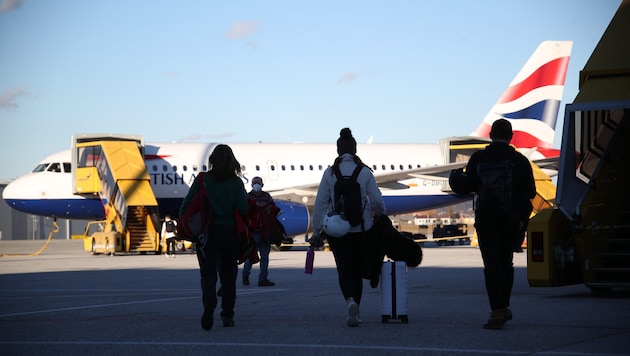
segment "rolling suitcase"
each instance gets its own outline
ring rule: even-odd
[[[408,323],[407,306],[407,267],[405,261],[384,261],[381,270],[381,293],[382,311],[381,316],[382,323],[387,323],[393,320],[396,320],[402,323]]]

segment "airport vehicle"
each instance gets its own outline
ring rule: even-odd
[[[558,159],[558,150],[551,149],[559,104],[561,98],[572,45],[571,41],[544,41],[536,50],[474,132],[470,136],[444,138],[437,144],[358,144],[358,154],[373,170],[377,183],[382,191],[388,213],[395,214],[426,210],[471,200],[471,196],[454,195],[448,186],[448,174],[451,169],[464,166],[469,156],[489,143],[488,130],[494,120],[503,117],[511,121],[514,129],[513,144],[531,160],[542,165]],[[282,213],[279,217],[289,236],[307,235],[310,228],[310,212],[323,171],[337,157],[335,144],[320,144],[294,143],[288,144],[236,143],[230,145],[242,165],[243,179],[246,187],[252,177],[260,176],[264,179],[266,189],[273,197]],[[76,147],[47,157],[29,174],[15,180],[4,189],[3,197],[9,206],[24,212],[37,215],[75,219],[99,220],[106,216],[106,202],[97,194],[86,194],[75,191],[78,181],[77,168],[78,152]],[[180,203],[198,172],[207,170],[207,159],[217,143],[151,143],[139,146],[152,190],[159,207],[159,215],[178,216]],[[75,143],[82,140],[119,141],[124,138],[134,137],[143,142],[140,136],[105,134],[80,134],[73,137]],[[116,166],[121,162],[109,161],[109,165]]]
[[[630,177],[630,90],[630,42],[626,39],[630,29],[630,1],[624,0],[580,73],[580,90],[573,103],[566,105],[565,112],[557,191],[554,208],[544,210],[530,220],[528,231],[528,281],[531,286],[540,287],[559,286],[583,283],[593,291],[604,291],[619,288],[630,288],[630,191],[629,187]]]
[[[436,226],[433,230],[433,238],[436,242],[437,246],[449,245],[454,246],[456,241],[457,241],[460,246],[470,241],[470,237],[467,236],[468,232],[468,224],[448,224],[446,225],[440,225]]]

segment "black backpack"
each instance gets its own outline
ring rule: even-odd
[[[176,230],[176,226],[174,221],[172,220],[170,220],[166,222],[166,226],[165,228],[166,232],[175,232]]]
[[[334,211],[339,214],[349,222],[351,226],[357,226],[363,222],[363,212],[364,206],[362,200],[360,184],[356,181],[358,176],[364,165],[357,165],[351,176],[342,176],[338,166],[333,166],[333,171],[337,178],[334,188]]]
[[[477,174],[479,185],[475,199],[475,211],[485,211],[502,212],[507,213],[512,211],[514,207],[513,198],[513,177],[512,172],[513,168],[513,164],[508,158],[494,162],[483,162],[478,164],[477,170]]]

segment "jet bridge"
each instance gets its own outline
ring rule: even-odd
[[[96,254],[100,253],[113,254],[117,252],[160,252],[159,219],[158,204],[150,184],[150,179],[143,157],[144,142],[142,137],[126,135],[74,135],[72,143],[72,171],[76,173],[73,178],[73,193],[96,199],[100,199],[104,207],[105,215],[103,220],[89,223],[84,236],[84,245],[86,250]]]
[[[630,42],[626,39],[630,29],[630,0],[624,0],[588,61],[580,74],[580,90],[573,103],[566,106],[565,113],[556,207],[533,218],[528,229],[530,247],[528,251],[528,281],[531,286],[556,286],[583,283],[593,290],[606,290],[617,287],[630,287],[630,68]]]

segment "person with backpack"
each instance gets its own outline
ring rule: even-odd
[[[351,327],[358,326],[361,321],[359,315],[359,307],[361,302],[363,285],[363,270],[366,258],[364,242],[366,232],[373,226],[373,215],[386,216],[386,208],[380,191],[370,168],[366,166],[356,154],[357,145],[350,128],[343,128],[337,141],[337,156],[333,165],[325,170],[320,183],[315,201],[312,221],[313,233],[309,241],[312,247],[317,248],[323,246],[325,238],[333,252],[338,274],[339,285],[347,306],[347,325]]]
[[[175,256],[174,251],[175,253],[175,242],[177,238],[176,230],[177,224],[175,220],[171,219],[170,215],[166,215],[164,221],[162,225],[161,234],[163,237],[167,247],[167,250],[165,255],[168,259],[169,255],[174,258]]]
[[[211,216],[208,231],[198,237],[196,253],[200,269],[203,310],[201,321],[202,329],[209,331],[213,325],[214,311],[217,305],[216,285],[218,272],[222,284],[221,315],[223,327],[234,327],[234,309],[236,297],[236,280],[241,241],[237,231],[235,214],[239,214],[244,220],[249,210],[246,191],[242,180],[241,166],[235,157],[231,148],[224,144],[218,144],[209,157],[209,170],[203,177],[202,183],[197,178],[192,185],[180,208],[180,216],[185,213],[187,207],[200,189],[205,189],[211,206]]]
[[[264,224],[268,224],[269,219],[264,218],[270,216],[274,217],[280,213],[280,209],[275,204],[270,194],[262,190],[263,184],[263,179],[257,176],[252,179],[252,190],[248,193],[248,197],[254,205],[253,209],[250,207],[250,213],[248,217],[250,222],[249,226],[253,235],[253,239],[260,254],[260,272],[258,280],[258,286],[273,286],[276,284],[268,279],[268,269],[271,244],[264,236]],[[243,285],[249,285],[249,277],[253,264],[251,260],[247,259],[244,263],[244,267],[242,273],[242,281]]]
[[[514,278],[513,253],[523,241],[524,234],[532,209],[531,200],[536,196],[536,188],[531,166],[528,159],[509,145],[513,135],[512,126],[507,119],[498,119],[492,125],[490,133],[491,143],[483,150],[475,152],[471,157],[465,170],[469,184],[461,184],[470,188],[462,188],[458,191],[451,185],[456,193],[464,194],[469,192],[464,190],[475,190],[475,226],[484,267],[485,284],[491,310],[490,316],[483,328],[488,329],[502,329],[505,323],[513,317],[510,305],[511,294]]]

